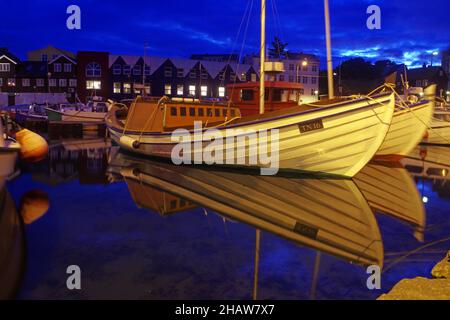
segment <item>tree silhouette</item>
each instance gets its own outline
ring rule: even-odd
[[[279,37],[275,36],[274,40],[272,41],[271,48],[269,48],[269,57],[273,59],[281,59],[286,58],[287,51],[286,50],[288,43],[283,43]]]

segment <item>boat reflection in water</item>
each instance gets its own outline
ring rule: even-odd
[[[361,265],[383,265],[383,247],[380,234],[376,220],[367,202],[353,181],[341,179],[334,180],[260,176],[226,171],[207,170],[203,167],[185,166],[177,166],[152,160],[139,158],[119,152],[112,157],[108,170],[115,176],[120,175],[126,180],[131,194],[140,206],[151,208],[159,208],[159,212],[178,211],[176,203],[188,206],[194,203],[198,206],[207,208],[230,219],[243,222],[252,226],[259,230],[263,230],[273,233],[302,245],[319,250]],[[179,200],[168,210],[165,206],[175,200],[174,196],[187,200]],[[171,194],[169,199],[164,199],[166,193]]]
[[[15,297],[18,291],[25,271],[26,251],[26,244],[24,226],[22,220],[10,195],[5,186],[0,186],[0,300],[5,299],[9,299]]]

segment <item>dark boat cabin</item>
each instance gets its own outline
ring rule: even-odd
[[[302,84],[296,83],[276,81],[265,81],[265,112],[267,112],[282,109],[298,105],[300,100],[301,92],[303,88]],[[241,111],[242,116],[253,115],[259,113],[259,82],[248,82],[244,83],[231,84],[227,86],[227,92],[229,93],[229,97],[234,106],[238,106]]]

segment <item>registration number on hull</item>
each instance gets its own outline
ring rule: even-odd
[[[299,123],[298,126],[301,134],[302,133],[303,133],[321,129],[324,128],[323,124],[322,119],[315,119],[317,120],[312,120]]]

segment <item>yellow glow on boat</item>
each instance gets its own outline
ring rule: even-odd
[[[44,192],[40,190],[31,190],[23,195],[21,199],[20,208],[20,213],[22,217],[25,224],[30,224],[42,217],[48,210],[50,205],[49,199],[48,195]]]
[[[23,129],[16,133],[16,138],[19,143],[21,147],[20,155],[22,159],[31,162],[36,162],[41,160],[47,156],[48,152],[48,145],[45,139],[39,135],[27,129]]]

